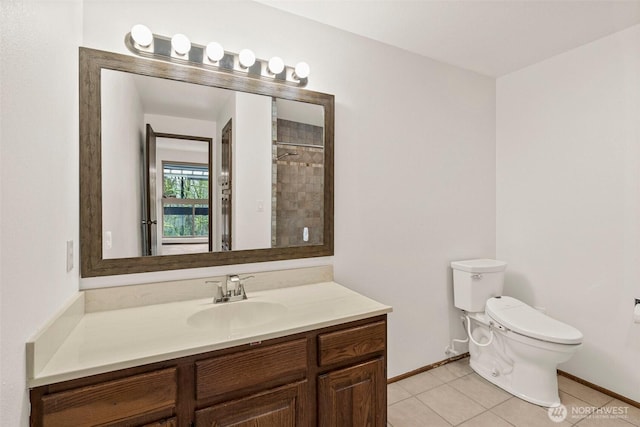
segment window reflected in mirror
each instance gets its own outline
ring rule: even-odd
[[[195,253],[208,251],[209,225],[209,181],[208,164],[186,163],[179,163],[174,160],[162,162],[163,179],[162,214],[162,246],[161,255],[168,255],[178,253]]]

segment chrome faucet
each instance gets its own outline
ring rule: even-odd
[[[242,281],[253,277],[255,276],[249,276],[241,278],[237,275],[228,275],[225,282],[215,281],[208,281],[205,283],[217,283],[216,293],[213,300],[214,304],[226,302],[230,302],[243,300],[247,298]]]
[[[226,278],[227,297],[242,295],[244,294],[244,297],[241,299],[245,299],[247,297],[242,288],[240,277],[237,275],[228,275]]]

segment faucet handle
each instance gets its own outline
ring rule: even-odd
[[[212,280],[210,281],[205,281],[205,284],[218,284],[218,286],[222,286],[220,285],[224,282],[217,280]]]
[[[220,281],[205,281],[206,284],[213,283],[217,284],[217,287],[213,302],[214,303],[222,302],[224,299],[224,295],[222,287],[222,282]]]
[[[237,295],[240,295],[244,298],[242,299],[247,299],[247,297],[244,286],[242,282],[243,281],[252,278],[256,277],[252,275],[250,276],[241,277],[239,282]]]

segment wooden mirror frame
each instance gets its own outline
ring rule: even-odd
[[[92,277],[251,263],[333,255],[334,161],[334,96],[285,85],[266,80],[169,63],[80,47],[79,53],[80,141],[79,153],[80,167],[80,253],[81,277]],[[103,259],[101,134],[101,69],[107,69],[215,87],[320,105],[324,108],[324,218],[323,243],[319,245],[185,254]]]

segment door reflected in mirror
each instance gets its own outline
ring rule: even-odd
[[[293,247],[324,244],[325,119],[323,106],[319,105],[106,69],[101,69],[102,201],[102,251],[104,259]]]

